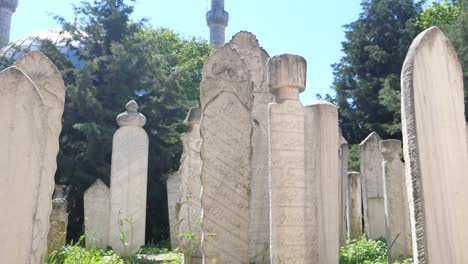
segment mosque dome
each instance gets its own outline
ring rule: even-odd
[[[68,32],[61,29],[49,29],[45,30],[38,31],[23,37],[13,42],[1,49],[0,53],[4,56],[11,59],[16,60],[26,53],[30,51],[39,50],[41,44],[41,40],[48,40],[52,42],[60,53],[65,56],[68,57],[73,65],[78,68],[82,66],[82,64],[78,58],[76,50],[80,48],[80,43],[77,41],[71,41],[69,46],[67,43],[72,39],[72,35]]]

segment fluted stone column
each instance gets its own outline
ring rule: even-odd
[[[109,241],[109,245],[122,256],[129,256],[135,254],[145,242],[146,205],[147,183],[148,157],[148,151],[149,143],[148,136],[143,128],[146,122],[146,118],[138,112],[138,106],[136,102],[132,100],[126,104],[126,111],[117,117],[117,122],[120,127],[114,135],[113,142],[111,171],[110,204]],[[122,234],[126,235],[124,236],[125,245],[121,238]]]
[[[270,216],[271,230],[270,237],[271,263],[304,263],[306,255],[305,220],[305,186],[304,111],[299,100],[299,93],[305,90],[306,72],[306,62],[304,58],[294,55],[285,54],[273,57],[269,61],[269,83],[271,92],[276,95],[276,103],[269,104],[270,152]]]
[[[305,117],[305,154],[306,188],[305,221],[307,248],[306,263],[338,263],[339,259],[340,240],[341,208],[341,174],[340,165],[338,160],[339,146],[338,112],[336,106],[328,102],[322,101],[304,107]],[[317,256],[319,261],[313,261]]]
[[[401,261],[411,256],[411,230],[409,216],[409,209],[404,171],[404,164],[401,160],[401,140],[384,140],[380,142],[380,147],[383,157],[382,167],[384,182],[385,215],[386,225],[386,238],[388,250],[389,264],[397,260]]]
[[[216,49],[222,46],[225,42],[225,30],[228,24],[229,19],[229,15],[224,9],[224,0],[212,0],[211,10],[206,14],[207,23],[210,29],[210,43],[212,43]]]
[[[360,239],[362,235],[362,221],[363,217],[362,213],[361,192],[361,176],[359,172],[348,172],[348,191],[350,194],[348,218],[347,217],[348,227],[348,237],[351,239]]]
[[[1,0],[0,3],[0,48],[4,46],[9,43],[10,33],[11,24],[12,18],[13,13],[15,12],[18,5],[18,0]]]

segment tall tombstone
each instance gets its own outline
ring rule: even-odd
[[[267,67],[269,56],[265,50],[259,46],[257,38],[250,32],[243,31],[236,34],[230,42],[230,45],[238,52],[250,71],[251,75],[251,80],[254,86],[253,89],[252,126],[252,156],[251,163],[252,177],[250,186],[251,190],[250,209],[249,253],[250,263],[265,263],[269,262],[269,233],[270,229],[269,220],[268,159],[268,104],[274,101],[274,96],[270,93],[267,81]]]
[[[404,164],[401,160],[401,140],[384,140],[380,142],[380,148],[383,155],[382,168],[383,172],[384,184],[386,231],[387,251],[389,263],[406,259],[412,255],[411,238],[411,230],[409,216],[409,210],[406,185],[404,173]]]
[[[465,263],[468,259],[468,228],[466,224],[468,217],[468,194],[466,190],[468,185],[468,177],[467,136],[464,112],[464,95],[462,71],[455,51],[450,42],[438,28],[432,27],[417,36],[410,47],[404,63],[401,76],[402,98],[402,124],[405,164],[405,171],[409,198],[413,245],[413,256],[416,263]]]
[[[84,206],[85,228],[85,238],[86,248],[93,248],[105,250],[108,244],[109,230],[110,197],[110,189],[102,180],[98,179],[84,192]]]
[[[122,256],[129,256],[135,254],[145,242],[146,205],[148,158],[148,153],[149,143],[148,136],[143,128],[146,122],[146,118],[138,112],[138,106],[136,102],[132,100],[126,104],[126,112],[117,116],[117,122],[120,127],[114,134],[112,153],[110,198],[109,245]],[[123,244],[121,237],[122,233],[125,236]]]
[[[52,211],[50,217],[50,227],[48,235],[48,253],[55,251],[66,245],[66,240],[68,221],[67,205],[67,201],[65,197],[65,185],[56,185],[52,201]]]
[[[340,218],[340,246],[344,246],[346,242],[348,226],[347,223],[347,216],[349,205],[349,199],[350,195],[348,191],[348,171],[349,149],[348,142],[342,135],[341,128],[339,131],[339,149],[340,179],[341,192],[340,193],[341,197],[340,198],[341,205]]]
[[[177,216],[180,210],[181,198],[181,182],[179,171],[169,176],[166,182],[168,209],[169,223],[170,239],[171,249],[176,249],[178,246],[178,240],[179,240],[178,236],[180,235],[178,227],[179,226]]]
[[[249,69],[237,51],[229,45],[224,45],[215,52],[204,65],[201,86],[201,108],[202,112],[201,129],[202,144],[201,148],[202,166],[201,181],[203,185],[203,190],[201,195],[202,213],[202,250],[204,263],[249,263],[249,257],[250,190],[251,174],[251,136],[252,132],[251,113],[253,102],[252,91],[253,87]]]
[[[43,100],[44,104],[47,109],[47,136],[44,147],[45,151],[41,175],[41,183],[39,188],[38,201],[34,219],[34,234],[33,238],[31,258],[33,262],[42,263],[45,261],[45,257],[47,250],[47,238],[49,230],[49,218],[52,208],[50,201],[55,187],[54,178],[57,166],[56,158],[59,150],[59,138],[62,126],[62,115],[64,110],[65,94],[64,82],[59,71],[53,63],[44,55],[38,51],[33,51],[20,58],[14,65],[26,74],[36,86]]]
[[[308,246],[305,235],[307,230],[311,228],[313,223],[305,223],[305,206],[314,206],[314,204],[306,204],[305,153],[304,111],[299,100],[299,93],[305,90],[306,72],[306,62],[304,58],[294,55],[284,54],[270,58],[269,63],[269,84],[271,92],[276,95],[276,103],[269,104],[270,180],[270,249],[271,263],[304,263],[307,256],[306,252]]]
[[[180,207],[176,219],[178,225],[177,229],[179,234],[186,232],[193,234],[193,238],[189,239],[185,237],[181,237],[181,241],[179,248],[192,257],[191,263],[201,263],[201,252],[200,248],[201,242],[201,202],[200,197],[202,188],[200,178],[202,161],[200,154],[201,142],[200,127],[201,113],[200,108],[191,108],[184,122],[188,129],[181,137],[183,148],[183,154],[181,160],[181,165],[179,170],[180,180]]]
[[[348,238],[355,240],[360,239],[362,235],[362,219],[361,186],[361,176],[359,172],[348,172],[348,188],[350,196],[349,203],[348,213],[347,217],[348,229]]]
[[[0,207],[4,213],[0,219],[0,235],[6,242],[0,248],[0,263],[40,263],[34,261],[33,251],[37,249],[33,247],[35,221],[34,217],[38,207],[40,206],[37,199],[39,195],[42,175],[43,158],[46,153],[45,148],[47,137],[47,109],[37,87],[26,74],[16,67],[10,67],[0,73],[0,121],[5,127],[0,132],[0,171]],[[46,245],[41,253],[45,255],[47,250]],[[49,198],[48,204],[52,205]],[[45,228],[48,229],[48,221]]]
[[[342,205],[341,199],[342,183],[341,168],[338,155],[340,147],[339,142],[338,112],[336,106],[328,102],[321,101],[304,107],[305,117],[305,151],[306,193],[306,205],[305,209],[306,215],[306,238],[309,250],[306,259],[309,260],[315,259],[316,256],[314,248],[318,249],[318,262],[310,262],[313,263],[338,263],[339,259],[340,243],[340,227],[344,222],[341,215]]]
[[[385,218],[385,212],[383,188],[382,163],[382,154],[379,147],[380,137],[376,132],[372,132],[360,145],[360,159],[361,179],[363,206],[364,230],[368,239],[380,239],[386,237]]]

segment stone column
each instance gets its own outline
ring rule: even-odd
[[[271,92],[276,95],[276,102],[269,105],[269,117],[270,167],[270,237],[271,263],[304,263],[306,255],[305,220],[305,184],[304,113],[299,98],[299,93],[305,90],[306,70],[306,60],[299,56],[287,54],[273,57],[269,61],[269,83]]]
[[[9,43],[11,25],[12,17],[13,13],[15,12],[18,5],[18,0],[4,0],[0,1],[0,48],[5,46],[5,45]]]
[[[401,160],[401,140],[384,140],[380,142],[380,147],[383,157],[382,167],[384,182],[384,194],[385,206],[387,251],[388,255],[389,263],[396,261],[401,261],[411,256],[411,230],[409,216],[409,209],[404,171],[404,164]]]
[[[105,250],[108,244],[109,228],[110,197],[110,192],[108,187],[101,179],[97,179],[94,184],[89,187],[84,194],[84,205],[85,227],[85,236],[86,248],[96,248]]]
[[[417,36],[410,47],[401,73],[402,101],[402,125],[406,180],[407,184],[412,228],[413,254],[416,263],[466,263],[468,259],[468,227],[466,223],[468,218],[468,176],[467,135],[464,111],[464,90],[462,69],[457,59],[457,55],[451,43],[437,27],[431,27]]]
[[[328,102],[318,102],[304,107],[305,117],[305,155],[306,187],[305,225],[306,229],[306,240],[308,244],[306,259],[308,263],[338,263],[339,259],[340,241],[340,225],[343,222],[340,214],[341,210],[341,171],[338,159],[339,147],[338,111],[334,105]],[[318,255],[318,261],[311,261]],[[315,254],[315,249],[317,249],[318,254]]]
[[[180,213],[181,200],[182,194],[180,176],[179,172],[176,172],[170,175],[166,181],[167,196],[168,208],[169,226],[170,236],[170,241],[171,249],[176,249],[179,245],[179,235],[181,234],[179,231],[178,217]]]
[[[348,229],[348,237],[351,239],[360,239],[362,235],[362,219],[361,186],[361,176],[359,172],[348,172],[348,189],[350,194],[348,219],[347,220],[349,228]]]
[[[120,127],[114,135],[113,141],[111,175],[110,200],[109,245],[122,256],[130,256],[136,253],[145,242],[146,205],[148,158],[148,152],[149,142],[148,137],[143,127],[146,122],[146,118],[138,112],[138,106],[136,102],[132,100],[126,104],[126,111],[117,117],[117,122]],[[125,236],[123,244],[121,237]]]
[[[341,218],[340,227],[340,246],[344,246],[346,242],[347,232],[348,226],[347,220],[347,216],[349,205],[349,198],[350,196],[348,190],[348,171],[349,149],[348,142],[342,135],[341,128],[340,131],[339,139],[340,145],[339,152],[340,174],[341,175],[340,182],[341,190],[340,195],[341,195],[340,199],[341,203],[340,220]]]
[[[52,211],[50,217],[50,227],[48,235],[48,254],[63,247],[66,243],[67,227],[68,223],[67,202],[65,198],[65,185],[56,185],[53,197],[52,204]]]
[[[360,145],[360,160],[362,192],[363,205],[364,229],[367,238],[372,239],[380,239],[386,237],[385,220],[385,211],[383,189],[383,179],[381,166],[383,157],[379,147],[380,137],[376,132],[372,132]]]

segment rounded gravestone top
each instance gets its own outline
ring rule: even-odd
[[[283,55],[275,56],[269,59],[269,73],[268,82],[272,93],[276,93],[276,90],[283,88],[294,88],[299,90],[299,92],[303,92],[305,90],[306,80],[306,70],[307,66],[306,61],[303,57],[297,55],[287,54],[281,54]]]
[[[140,113],[138,111],[138,104],[133,99],[126,104],[126,111],[122,113],[117,116],[117,122],[120,127],[127,126],[132,126],[143,127],[146,123],[146,117]]]

